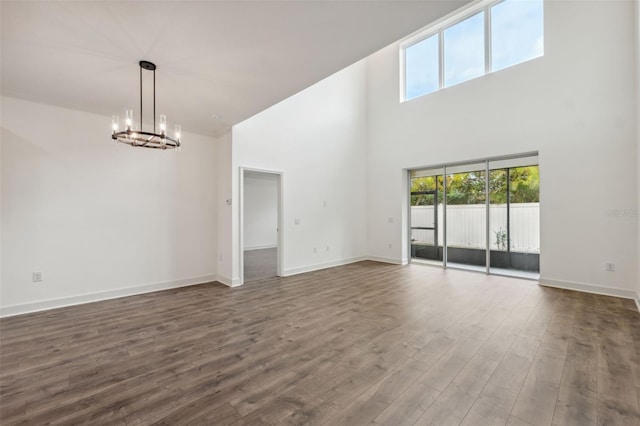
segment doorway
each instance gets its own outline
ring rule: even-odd
[[[281,173],[261,171],[242,168],[241,173],[241,230],[240,240],[242,281],[247,282],[276,277],[281,275],[281,239],[280,234],[281,212]]]

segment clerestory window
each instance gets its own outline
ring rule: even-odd
[[[427,28],[401,44],[402,90],[401,101],[406,101],[500,70],[525,62],[544,55],[544,25],[543,0],[503,0],[501,1],[482,1],[464,9],[440,22]]]

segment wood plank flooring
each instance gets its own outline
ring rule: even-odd
[[[402,267],[369,261],[291,277],[260,280],[232,289],[213,283],[0,319],[0,424],[90,424],[94,425],[177,424],[251,425],[272,424],[328,424],[529,426],[546,425],[640,425],[640,317],[632,301],[541,287],[533,282],[416,265]]]
[[[250,282],[258,279],[271,278],[277,276],[277,248],[268,248],[264,249],[244,250],[244,276],[245,282]]]

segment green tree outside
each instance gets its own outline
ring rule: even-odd
[[[485,186],[484,171],[477,172],[460,173],[447,176],[447,203],[450,205],[485,204]],[[528,166],[509,169],[511,188],[510,203],[530,203],[539,202],[539,166]],[[494,204],[505,204],[507,200],[507,169],[490,170],[489,181],[490,202]],[[411,183],[411,192],[433,191],[437,187],[438,203],[442,202],[444,192],[442,175],[435,177],[435,176],[412,178]],[[425,194],[411,195],[411,206],[434,205],[433,195]]]

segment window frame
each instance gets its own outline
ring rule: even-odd
[[[475,79],[493,73],[492,67],[491,8],[508,0],[476,0],[451,13],[400,41],[399,46],[399,67],[400,103],[410,101]],[[484,73],[477,77],[449,86],[444,85],[444,31],[481,12],[484,12]],[[434,35],[438,35],[439,46],[438,53],[439,85],[436,90],[410,98],[406,97],[406,49]],[[544,56],[544,48],[542,55],[498,70],[500,71],[525,62]],[[543,5],[543,14],[545,0],[540,0]]]

